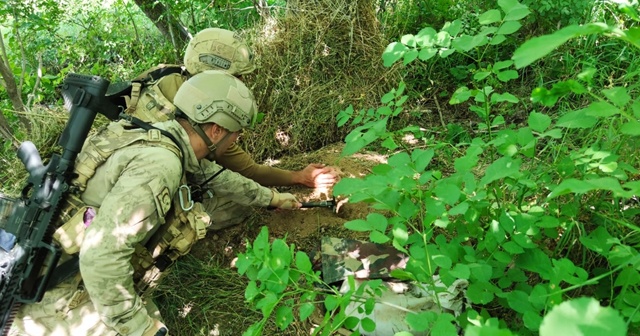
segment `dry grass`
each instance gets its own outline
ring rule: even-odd
[[[300,1],[289,1],[287,12],[281,17],[267,19],[262,26],[249,32],[257,55],[258,71],[244,79],[253,90],[257,98],[260,111],[266,114],[264,121],[256,127],[255,131],[243,139],[243,145],[258,161],[318,149],[328,144],[342,141],[350,129],[337,127],[335,116],[352,103],[356,109],[380,105],[380,97],[399,82],[399,73],[394,69],[383,68],[381,55],[387,44],[380,30],[372,1],[321,0],[312,2]]]

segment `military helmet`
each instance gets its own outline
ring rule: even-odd
[[[214,123],[232,132],[252,127],[257,117],[257,108],[253,94],[239,79],[223,71],[217,70],[206,70],[192,77],[179,87],[174,99],[174,104],[193,122],[197,124]]]
[[[188,72],[193,75],[206,70],[223,70],[228,72],[233,75],[238,75],[250,73],[255,69],[252,50],[247,45],[236,33],[225,29],[215,28],[207,28],[195,34],[188,44],[184,56],[184,63]]]

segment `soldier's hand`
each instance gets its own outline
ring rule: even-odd
[[[269,206],[284,209],[299,209],[302,205],[296,198],[293,194],[287,193],[280,193],[272,189],[273,196]]]
[[[323,164],[312,163],[303,169],[299,171],[294,172],[293,179],[295,184],[301,184],[311,188],[330,188],[340,180],[340,171],[337,167],[327,166]]]

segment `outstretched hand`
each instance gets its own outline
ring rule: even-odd
[[[311,188],[330,188],[340,180],[339,171],[336,167],[328,166],[322,164],[312,163],[303,169],[294,173],[294,181],[295,183],[304,185]]]

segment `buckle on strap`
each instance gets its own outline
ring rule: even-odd
[[[179,187],[178,191],[180,204],[182,210],[187,211],[191,210],[194,206],[194,202],[191,197],[191,191],[189,186],[185,184],[184,184]],[[185,199],[186,196],[186,201]]]

